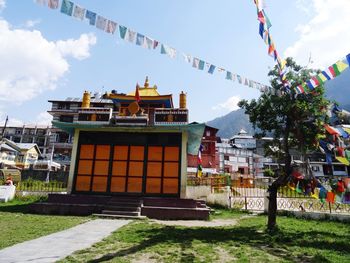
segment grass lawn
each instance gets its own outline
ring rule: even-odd
[[[27,204],[38,200],[38,197],[30,198],[16,199],[7,203],[0,203],[0,249],[25,241],[66,229],[89,220],[91,218],[83,217],[36,215],[26,213]]]
[[[227,227],[215,227],[211,228],[197,227],[190,228],[174,226],[166,226],[154,223],[149,220],[141,221],[136,221],[120,229],[107,238],[88,249],[79,251],[60,262],[190,262],[311,262],[350,262],[350,224],[299,219],[282,216],[278,217],[279,231],[271,235],[265,232],[266,219],[264,215],[247,217],[247,214],[242,213],[222,211],[220,215],[215,216],[216,220],[222,218],[226,219],[231,218],[238,219],[238,224]]]

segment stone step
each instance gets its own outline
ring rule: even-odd
[[[92,214],[92,215],[100,218],[117,219],[133,219],[144,220],[148,218],[145,216],[135,216],[121,215],[105,214]]]
[[[117,211],[126,211],[137,212],[141,212],[141,207],[137,206],[128,206],[112,205],[108,205],[104,206],[105,211],[106,210]]]
[[[118,206],[122,206],[126,207],[124,206],[133,207],[139,207],[143,204],[140,202],[133,202],[127,201],[129,202],[119,201],[110,201],[105,205]]]
[[[102,210],[102,214],[116,215],[120,215],[135,216],[140,216],[140,212],[123,211],[117,210]]]

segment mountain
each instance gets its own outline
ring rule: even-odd
[[[249,117],[245,114],[243,109],[238,109],[240,110],[233,111],[221,117],[216,118],[213,120],[207,122],[206,124],[215,128],[219,129],[217,136],[219,136],[222,138],[230,138],[234,135],[238,134],[238,132],[242,129],[243,129],[252,135],[254,134],[254,130],[250,122],[249,121]]]

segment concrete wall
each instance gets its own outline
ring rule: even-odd
[[[212,204],[219,205],[227,207],[229,207],[230,197],[229,199],[230,194],[230,190],[228,189],[221,193],[212,193],[211,190],[211,186],[187,186],[186,193],[186,198],[199,199],[207,200],[206,201],[207,203]]]

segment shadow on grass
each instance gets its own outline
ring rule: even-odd
[[[320,260],[323,262],[331,262],[320,254],[321,250],[333,251],[350,256],[350,232],[345,235],[338,235],[333,233],[331,238],[327,239],[317,240],[315,236],[326,236],[330,234],[320,231],[291,232],[279,230],[272,234],[268,234],[255,227],[247,227],[239,226],[232,228],[177,228],[168,226],[155,229],[151,227],[145,230],[138,230],[129,234],[139,236],[142,241],[129,248],[120,250],[116,252],[103,255],[99,258],[87,262],[93,263],[102,262],[116,258],[133,254],[160,244],[168,243],[177,244],[181,247],[181,262],[195,262],[195,255],[188,251],[193,251],[192,245],[192,241],[196,240],[205,243],[219,246],[224,243],[229,246],[241,246],[248,245],[255,249],[259,249],[267,253],[287,261],[302,262],[316,262]],[[304,250],[297,256],[290,253],[295,250],[295,247],[315,249],[314,256],[307,255]]]
[[[27,204],[13,204],[2,206],[0,206],[0,212],[20,213],[30,213],[29,211],[29,207],[28,207],[30,203]]]

